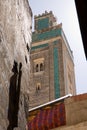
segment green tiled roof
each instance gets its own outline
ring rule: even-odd
[[[61,28],[57,28],[59,29],[55,29],[41,33],[36,33],[38,34],[34,33],[33,32],[32,38],[32,42],[37,42],[41,40],[45,40],[48,39],[58,36],[62,35],[61,34],[61,30],[62,32]]]

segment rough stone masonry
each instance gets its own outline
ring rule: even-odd
[[[29,57],[30,53],[30,47],[32,31],[31,30],[32,26],[31,28],[32,21],[31,23],[32,15],[32,13],[30,8],[29,5],[28,0],[0,0],[0,130],[9,130],[18,129],[23,130],[25,129],[26,121],[26,113],[27,103],[29,99],[27,96],[29,91],[28,89],[29,87],[29,81],[30,59]]]

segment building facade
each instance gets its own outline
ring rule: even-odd
[[[25,105],[29,102],[27,94],[28,96],[29,87],[30,67],[30,52],[29,47],[30,49],[32,30],[31,31],[32,21],[32,13],[29,5],[28,0],[0,0],[0,130],[10,130],[17,129],[15,130],[21,129],[19,130],[24,130],[26,125],[26,112],[24,111],[27,111]],[[25,76],[26,74],[26,78]]]
[[[62,28],[62,24],[57,24],[56,18],[54,16],[51,10],[50,12],[44,11],[46,12],[41,15],[35,16],[34,19],[35,26],[34,27],[35,30],[32,35],[32,42],[30,58],[31,66],[30,88],[29,99],[30,103],[30,108],[34,107],[53,100],[63,96],[69,94],[75,95],[76,93],[75,79],[74,66],[73,55],[66,38]]]

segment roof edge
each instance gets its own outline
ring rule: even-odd
[[[64,99],[72,96],[72,94],[68,94],[68,95],[61,97],[55,100],[49,102],[41,105],[33,108],[27,111],[29,112],[33,111],[42,107],[49,105],[53,103],[55,103]]]

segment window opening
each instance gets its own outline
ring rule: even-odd
[[[38,72],[39,67],[37,63],[36,66],[36,72]]]
[[[41,84],[39,83],[37,83],[36,88],[36,92],[39,92],[41,88]]]
[[[43,63],[41,63],[40,66],[40,71],[43,71]]]

